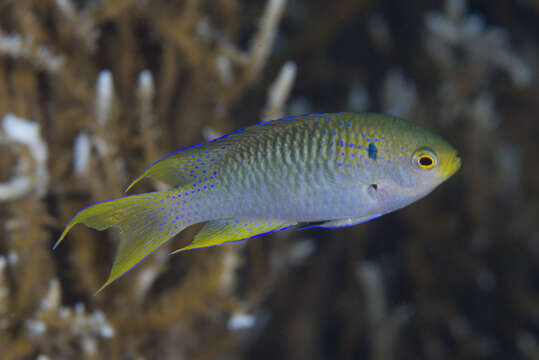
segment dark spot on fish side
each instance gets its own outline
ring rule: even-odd
[[[376,200],[377,198],[377,194],[378,186],[376,183],[372,183],[374,184],[369,185],[367,189],[367,194],[372,198]]]
[[[374,160],[375,161],[376,161],[378,157],[377,153],[378,151],[376,147],[373,143],[370,143],[368,147],[368,154],[369,158]]]

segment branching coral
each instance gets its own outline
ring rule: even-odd
[[[0,346],[2,359],[111,358],[411,358],[535,358],[537,354],[537,284],[539,176],[534,161],[537,157],[537,45],[534,38],[538,8],[527,2],[448,0],[439,4],[429,2],[238,0],[119,1],[27,0],[0,3],[0,284]],[[94,232],[78,226],[55,253],[49,249],[66,222],[77,211],[89,204],[122,195],[126,185],[153,161],[173,151],[224,135],[237,128],[287,114],[339,110],[387,112],[408,117],[440,133],[457,147],[463,160],[463,169],[446,186],[412,208],[370,223],[347,229],[279,233],[248,242],[170,257],[164,247],[97,297],[92,294],[105,279],[117,245],[116,231]],[[167,185],[147,180],[130,190],[137,193],[166,189]],[[171,243],[171,248],[191,239],[197,229],[188,229]]]
[[[87,203],[118,195],[132,176],[163,154],[198,141],[205,126],[218,133],[229,128],[223,120],[230,117],[230,107],[260,75],[271,52],[277,28],[286,4],[285,0],[269,1],[247,52],[231,41],[237,37],[232,28],[220,29],[217,15],[220,11],[231,14],[230,1],[222,1],[213,14],[207,12],[205,2],[187,1],[178,4],[133,2],[128,1],[113,5],[84,3],[81,7],[69,0],[60,0],[38,6],[7,7],[14,19],[0,34],[0,53],[3,58],[17,60],[18,76],[23,79],[33,72],[45,73],[39,86],[30,91],[43,97],[28,108],[40,115],[35,123],[10,114],[2,119],[2,143],[13,149],[19,160],[12,178],[0,188],[3,201],[10,201],[6,235],[0,246],[20,258],[11,265],[6,256],[0,256],[0,276],[2,327],[11,336],[1,341],[4,356],[15,359],[21,356],[102,358],[105,354],[139,354],[145,343],[129,341],[127,337],[152,328],[158,330],[176,323],[192,326],[203,317],[214,329],[227,323],[207,311],[215,303],[215,312],[224,314],[233,312],[237,288],[236,273],[243,262],[242,250],[237,247],[219,249],[212,255],[214,266],[198,265],[186,258],[185,278],[173,281],[170,261],[165,252],[153,256],[123,284],[98,298],[89,297],[106,272],[106,262],[101,252],[112,256],[108,244],[98,243],[95,234],[79,233],[67,251],[57,256],[61,263],[55,268],[48,245],[69,214]],[[269,113],[281,113],[293,83],[294,65],[288,64],[267,108]],[[132,58],[140,43],[137,34],[141,25],[145,34],[141,42],[158,50],[158,57]],[[17,111],[12,102],[26,104],[28,98],[7,89],[0,111]],[[60,216],[58,222],[49,215],[43,196],[60,196],[54,212]],[[117,59],[109,58],[105,48],[115,48]],[[226,341],[213,350],[233,348]],[[177,351],[188,353],[191,345],[186,343]],[[103,70],[97,63],[108,63],[110,70]],[[107,29],[107,22],[114,24],[118,32]],[[15,329],[22,326],[24,330],[17,339]],[[55,20],[53,27],[44,19],[49,16]],[[107,306],[108,317],[97,308]],[[179,335],[172,332],[163,344]]]

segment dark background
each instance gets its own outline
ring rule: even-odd
[[[1,359],[373,359],[539,359],[539,189],[538,140],[539,2],[532,0],[448,1],[287,0],[281,17],[266,33],[259,31],[267,1],[228,0],[140,1],[0,0],[0,182],[0,355]],[[71,216],[83,206],[122,195],[123,188],[151,162],[173,151],[274,116],[343,110],[383,112],[403,116],[442,135],[460,151],[463,168],[431,195],[405,209],[359,226],[328,230],[287,231],[241,243],[168,257],[166,253],[191,240],[197,229],[189,229],[99,295],[92,296],[107,276],[118,244],[116,231],[98,232],[77,226],[54,253],[50,248]],[[49,157],[6,130],[8,113],[37,124]],[[268,106],[268,91],[287,61],[295,63],[296,77],[290,92],[280,91],[285,105]],[[135,193],[163,189],[162,185],[148,180],[136,186]],[[107,74],[112,74],[113,93],[106,97],[96,84],[107,82]],[[12,189],[14,179],[26,179],[29,185],[19,194]],[[256,51],[267,47],[270,53],[257,59]],[[141,77],[154,84],[154,91],[139,81]],[[274,34],[273,43],[259,34]]]

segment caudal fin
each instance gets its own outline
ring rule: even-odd
[[[98,230],[103,230],[115,225],[121,229],[121,242],[109,277],[105,283],[97,292],[101,290],[120,277],[167,241],[186,227],[196,222],[193,218],[192,214],[182,211],[183,200],[178,189],[167,191],[128,196],[95,204],[80,211],[73,217],[53,247],[55,249],[74,225],[81,223]]]

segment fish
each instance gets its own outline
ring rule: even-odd
[[[109,277],[98,292],[119,278],[166,242],[191,225],[206,223],[190,244],[171,253],[211,247],[243,240],[294,227],[336,228],[360,224],[402,208],[424,197],[459,170],[462,162],[456,150],[440,136],[402,118],[382,114],[341,112],[294,116],[260,123],[234,132],[212,141],[179,150],[156,161],[148,167],[127,187],[126,192],[146,177],[156,179],[171,185],[169,190],[132,195],[97,203],[83,209],[74,215],[53,247],[57,247],[75,224],[82,223],[99,231],[112,227],[120,228],[120,243]]]

